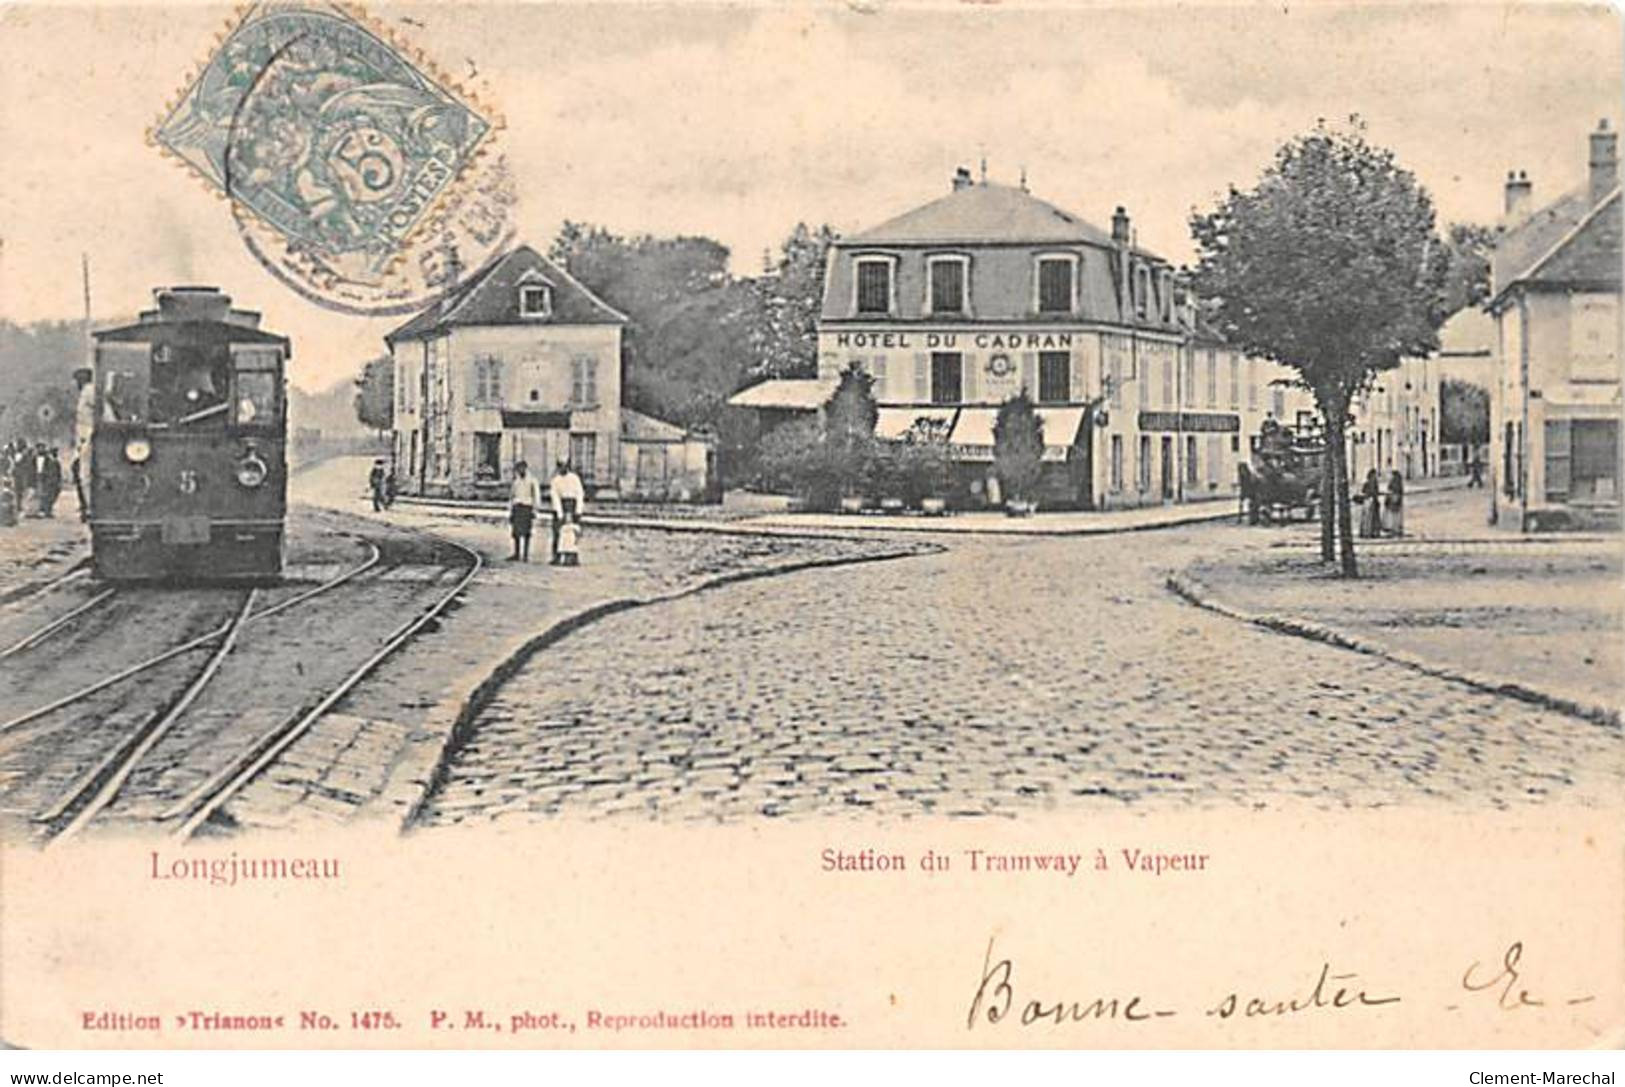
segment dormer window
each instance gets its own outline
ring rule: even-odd
[[[962,255],[934,255],[927,259],[929,285],[927,302],[929,314],[965,314],[968,309],[968,275],[969,257]]]
[[[1150,311],[1151,276],[1149,268],[1144,263],[1136,266],[1135,288],[1136,300],[1136,311],[1138,316],[1143,319],[1147,317]]]
[[[1165,323],[1174,323],[1174,307],[1173,276],[1170,270],[1164,269],[1159,273],[1158,288],[1159,312],[1161,321]]]
[[[533,318],[544,318],[551,315],[551,289],[548,285],[540,283],[528,283],[519,286],[519,312],[522,317]]]
[[[1073,254],[1059,254],[1038,257],[1035,280],[1036,308],[1039,313],[1072,313],[1076,310],[1077,290],[1077,256]]]
[[[895,311],[894,257],[886,256],[868,256],[857,258],[855,262],[855,291],[854,308],[856,313],[862,315],[889,315]]]

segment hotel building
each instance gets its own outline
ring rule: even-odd
[[[999,404],[1026,388],[1044,423],[1046,469],[1039,499],[1044,507],[1109,508],[1192,500],[1236,493],[1238,467],[1267,415],[1292,425],[1311,406],[1305,393],[1271,383],[1287,375],[1282,367],[1242,356],[1202,323],[1193,298],[1168,261],[1134,244],[1130,215],[1118,206],[1107,231],[1036,197],[1025,188],[976,181],[962,168],[945,196],[835,243],[829,254],[819,331],[817,379],[772,380],[745,390],[732,402],[768,413],[807,410],[826,400],[841,371],[854,364],[873,376],[880,438],[897,438],[922,417],[949,423],[959,505],[986,502],[993,457],[993,424]]]

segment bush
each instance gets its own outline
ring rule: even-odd
[[[891,482],[893,490],[908,503],[917,506],[925,497],[946,497],[950,479],[950,461],[947,438],[948,424],[943,420],[920,419],[899,440],[891,445],[889,456]]]
[[[1024,388],[1019,394],[1003,403],[998,410],[993,429],[995,471],[1006,501],[1027,501],[1033,498],[1041,475],[1044,444],[1042,419],[1038,416],[1033,402]]]

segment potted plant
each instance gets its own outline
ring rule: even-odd
[[[1024,389],[999,407],[993,428],[995,472],[1005,499],[1006,512],[1012,516],[1029,516],[1037,509],[1036,494],[1042,471],[1042,457],[1044,446],[1043,423],[1028,392]]]

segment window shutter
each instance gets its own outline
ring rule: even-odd
[[[963,356],[962,368],[963,372],[963,399],[968,402],[976,402],[980,396],[980,364],[976,356],[967,354]]]
[[[1021,384],[1031,397],[1036,399],[1038,391],[1036,372],[1036,355],[1032,352],[1022,352],[1021,357]]]
[[[883,400],[886,396],[886,380],[887,360],[885,355],[876,355],[872,359],[869,369],[869,373],[873,379],[871,390],[873,397],[877,400]]]
[[[1547,420],[1544,425],[1545,451],[1545,491],[1547,499],[1562,499],[1568,497],[1572,484],[1572,428],[1569,419]]]
[[[930,359],[927,353],[916,353],[914,357],[914,387],[913,394],[909,399],[916,402],[928,402],[930,398]]]

